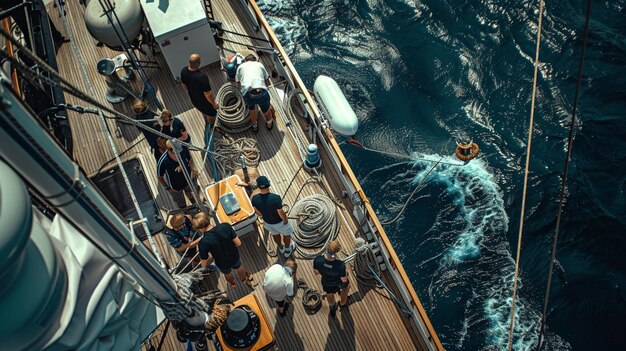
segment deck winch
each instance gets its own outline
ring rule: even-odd
[[[135,95],[132,91],[129,81],[130,79],[134,78],[134,74],[127,64],[128,59],[125,54],[120,54],[111,59],[112,58],[102,58],[97,64],[97,70],[101,75],[105,77],[106,88],[105,95],[106,99],[112,104],[122,103],[129,95]],[[117,70],[121,70],[124,72],[124,76],[120,77]]]
[[[258,300],[253,294],[249,294],[238,300],[234,303],[234,307],[230,312],[224,324],[216,331],[214,340],[220,347],[223,351],[237,350],[258,351],[271,349],[275,343],[275,337],[273,331],[264,314]]]
[[[354,136],[358,129],[359,124],[357,116],[352,108],[335,80],[327,76],[319,75],[314,84],[314,92],[324,116],[329,120],[332,130],[342,135],[350,137]]]
[[[314,169],[318,169],[321,165],[321,159],[320,157],[318,148],[316,144],[309,144],[307,148],[307,153],[306,157],[303,161],[303,166],[307,171],[311,171]]]

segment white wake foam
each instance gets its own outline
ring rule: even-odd
[[[514,261],[506,238],[509,222],[501,189],[497,178],[490,170],[488,164],[479,158],[464,166],[440,165],[428,176],[432,182],[444,186],[445,195],[432,204],[447,214],[438,218],[428,232],[429,236],[453,239],[439,259],[439,265],[432,279],[430,294],[455,295],[455,291],[471,291],[471,295],[465,302],[465,317],[456,345],[460,350],[471,332],[485,335],[484,345],[488,349],[506,349],[508,342],[514,268]],[[536,346],[540,317],[539,306],[533,306],[521,293],[523,287],[521,276],[518,280],[518,293],[516,301],[516,317],[514,329],[514,350],[531,350]],[[547,337],[547,350],[570,350],[569,344],[556,335],[549,333]],[[433,164],[426,161],[416,161],[415,166],[420,169],[413,180],[414,184],[420,181]],[[439,155],[418,155],[422,159],[439,160]],[[444,157],[443,162],[454,162],[454,157]],[[441,231],[451,231],[443,237]]]
[[[454,199],[454,205],[460,213],[457,218],[464,224],[458,235],[456,240],[449,249],[445,259],[456,262],[478,257],[481,251],[480,247],[485,233],[497,233],[504,235],[508,227],[508,220],[501,191],[496,183],[494,175],[490,173],[485,162],[480,159],[476,159],[463,166],[456,166],[445,164],[439,165],[429,176],[433,182],[444,183],[449,196]],[[416,174],[415,181],[421,180],[433,164],[426,161],[417,161],[416,166],[423,169]],[[456,163],[460,162],[452,157],[445,157],[442,162]],[[441,157],[437,155],[424,155],[420,157],[437,160]]]

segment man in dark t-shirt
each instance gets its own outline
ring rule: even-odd
[[[175,138],[179,140],[187,143],[191,143],[191,138],[189,134],[186,130],[184,123],[178,118],[173,116],[169,110],[165,109],[161,112],[160,119],[162,123],[160,127],[160,132],[167,135],[172,138]]]
[[[183,87],[187,91],[193,106],[201,112],[205,117],[206,122],[211,125],[215,125],[215,119],[219,106],[214,99],[208,77],[205,73],[199,70],[200,66],[200,54],[192,54],[189,58],[189,65],[181,70],[181,83]]]
[[[260,176],[257,180],[257,185],[261,192],[252,197],[251,202],[258,216],[262,218],[264,222],[264,229],[268,231],[278,246],[280,252],[285,258],[289,258],[295,249],[295,243],[290,239],[293,233],[293,229],[289,222],[286,214],[282,208],[283,206],[281,196],[270,192],[270,183],[268,178],[264,176]]]
[[[136,120],[140,120],[143,125],[156,130],[159,130],[159,125],[156,118],[157,117],[155,113],[149,110],[147,104],[142,100],[138,99],[134,101],[132,108],[134,113],[134,117]],[[150,131],[143,128],[139,128],[152,150],[155,158],[157,162],[162,154],[159,150],[157,143],[157,135]]]
[[[341,244],[337,239],[329,243],[327,247],[327,252],[323,255],[318,256],[314,259],[313,266],[315,273],[321,275],[321,279],[323,290],[328,294],[326,295],[330,308],[330,314],[334,319],[338,306],[335,299],[335,293],[340,293],[340,301],[339,305],[343,308],[348,303],[348,294],[350,289],[347,270],[345,264],[342,260],[335,258],[337,252],[341,251]]]
[[[237,237],[236,233],[229,224],[223,223],[213,226],[210,217],[206,214],[201,212],[194,215],[192,220],[194,228],[203,234],[198,246],[199,254],[203,269],[213,262],[224,275],[226,279],[232,288],[236,288],[236,282],[232,272],[233,268],[237,273],[239,279],[244,282],[253,289],[253,280],[250,274],[243,268],[238,249],[241,244],[241,240]],[[208,257],[210,252],[212,257]]]
[[[183,193],[187,196],[191,203],[195,203],[191,187],[188,183],[182,170],[184,166],[189,175],[193,178],[197,176],[197,172],[193,167],[193,161],[187,148],[182,148],[180,155],[181,158],[180,163],[176,155],[173,151],[169,139],[166,143],[167,151],[163,153],[157,164],[157,172],[159,183],[165,187],[167,191],[171,194],[178,207],[182,208],[186,207],[185,199]]]

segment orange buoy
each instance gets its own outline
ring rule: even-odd
[[[468,142],[470,143],[464,144],[457,144],[457,147],[455,153],[458,159],[463,160],[461,161],[467,162],[475,158],[479,153],[479,148],[477,144],[472,141]]]

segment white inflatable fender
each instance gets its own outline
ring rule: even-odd
[[[351,137],[355,135],[358,129],[359,123],[358,118],[335,80],[327,76],[321,75],[316,78],[314,85],[314,93],[323,112],[330,122],[332,129],[338,133],[345,136]]]

